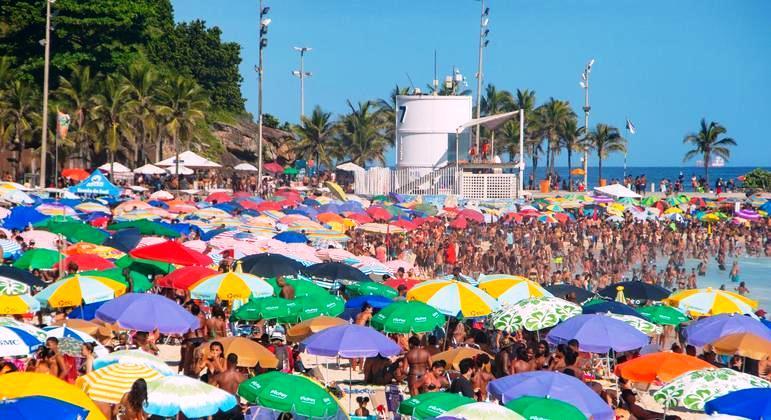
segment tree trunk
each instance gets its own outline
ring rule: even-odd
[[[567,150],[568,158],[568,168],[569,186],[568,190],[572,192],[573,185],[572,182],[573,178],[572,171],[572,151],[569,147]]]
[[[705,175],[706,191],[704,192],[709,192],[711,187],[710,185],[709,174],[709,162],[711,157],[709,152],[708,152],[704,154],[704,169]]]
[[[598,153],[598,186],[601,185],[602,175],[602,159],[601,154]]]

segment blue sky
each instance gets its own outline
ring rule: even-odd
[[[486,0],[491,9],[489,45],[485,61],[485,82],[510,91],[519,88],[535,89],[539,104],[551,96],[569,101],[579,114],[584,96],[578,83],[586,60],[596,58],[591,78],[591,126],[600,121],[622,128],[628,116],[638,128],[630,143],[629,164],[636,166],[680,166],[686,146],[681,144],[684,134],[697,129],[700,118],[722,122],[740,145],[733,150],[729,166],[769,165],[771,161],[771,139],[765,126],[771,114],[771,0]],[[407,73],[421,89],[433,79],[433,51],[437,50],[440,77],[457,65],[468,79],[469,87],[475,89],[475,81],[480,3],[473,0],[265,0],[270,10],[269,46],[265,51],[264,111],[294,123],[299,119],[299,81],[290,72],[298,67],[298,56],[292,46],[312,46],[305,60],[306,70],[314,73],[306,82],[306,114],[317,104],[334,113],[345,113],[347,99],[354,101],[386,97],[395,84],[408,87]],[[242,87],[249,112],[257,113],[257,85],[254,67],[257,62],[257,0],[173,0],[176,20],[202,19],[222,29],[224,39],[242,44]],[[607,165],[621,165],[622,156],[611,156]],[[564,152],[559,162],[567,161]]]

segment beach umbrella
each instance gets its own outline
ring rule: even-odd
[[[478,287],[497,299],[500,304],[505,305],[514,304],[522,300],[530,298],[535,298],[552,295],[537,283],[530,280],[525,277],[510,275],[493,274],[495,275],[480,275]]]
[[[125,328],[148,332],[155,330],[165,334],[181,334],[199,328],[199,320],[174,301],[160,295],[136,293],[128,293],[102,305],[96,312],[96,318],[109,323],[116,323]]]
[[[610,313],[605,313],[606,316],[619,320],[633,327],[637,330],[645,334],[650,336],[654,336],[658,335],[662,333],[662,329],[661,327],[642,318],[634,316],[628,315],[621,315],[612,313],[608,312]]]
[[[212,264],[212,259],[208,256],[193,250],[175,241],[166,241],[164,242],[135,249],[129,252],[132,257],[155,261],[159,261],[179,265],[188,266],[195,265],[206,266]]]
[[[735,354],[743,357],[747,357],[756,360],[765,360],[771,353],[771,341],[765,338],[749,333],[740,333],[724,336],[712,343],[713,350],[719,354],[733,355]]]
[[[468,227],[468,223],[466,218],[461,216],[456,218],[451,222],[449,223],[449,227],[460,230],[467,229]]]
[[[40,303],[30,295],[28,293],[20,294],[12,294],[0,293],[0,315],[21,315],[30,313],[34,313],[40,310]],[[0,282],[0,286],[4,287],[7,291],[7,283],[3,282]],[[27,287],[24,284],[16,282],[14,283]]]
[[[294,288],[296,298],[309,297],[320,297],[324,298],[329,296],[327,290],[312,282],[311,280],[301,276],[293,277],[286,276],[284,279],[286,283]],[[273,287],[274,295],[280,295],[281,289],[278,285],[276,278],[269,278],[265,280]]]
[[[366,232],[370,233],[389,234],[399,234],[407,232],[405,229],[391,224],[379,223],[364,223],[357,227],[357,229]]]
[[[90,342],[96,342],[96,340],[88,334],[68,327],[66,326],[51,326],[44,328],[47,337],[49,338],[53,337],[58,339],[71,338],[81,343]]]
[[[305,268],[303,264],[293,259],[283,255],[271,253],[258,254],[250,255],[241,259],[243,270],[250,273],[261,277],[272,278],[290,275],[297,275]]]
[[[126,255],[125,253],[112,247],[94,244],[86,242],[79,242],[68,247],[62,252],[68,256],[79,255],[92,255],[107,259],[113,260],[118,259]]]
[[[14,372],[0,375],[0,400],[36,396],[47,397],[75,405],[88,411],[87,420],[106,420],[102,412],[88,395],[77,387],[49,374],[43,373],[21,372]],[[59,418],[56,412],[49,412],[48,418]]]
[[[99,369],[116,364],[125,364],[146,366],[166,376],[173,375],[176,373],[168,364],[158,357],[149,353],[139,350],[120,350],[105,355],[94,360],[94,369]]]
[[[337,399],[326,390],[323,385],[308,377],[300,375],[295,375],[274,371],[256,376],[240,384],[238,388],[238,395],[253,404],[280,412],[287,412],[295,416],[302,416],[315,419],[343,419],[347,417]]]
[[[161,373],[151,368],[142,365],[124,364],[118,363],[95,370],[78,378],[76,383],[92,400],[112,404],[119,404],[124,394],[130,391],[133,384],[137,379],[143,379],[149,383],[163,377]]]
[[[292,324],[324,315],[331,316],[337,316],[343,313],[345,309],[345,303],[342,298],[335,296],[327,295],[325,296],[299,297],[293,300],[298,304],[298,311],[295,313],[291,313],[287,316],[279,318],[279,322]]]
[[[125,277],[123,269],[119,268],[110,268],[112,269],[84,271],[77,274],[83,276],[93,276],[107,278],[126,285],[128,292],[129,281]],[[128,275],[131,282],[131,291],[136,292],[145,292],[149,290],[153,287],[153,283],[149,280],[147,276],[137,272],[129,270]]]
[[[488,391],[490,395],[505,404],[524,396],[547,398],[555,399],[569,404],[575,407],[587,417],[591,417],[595,420],[615,420],[614,410],[590,388],[577,378],[556,372],[544,371],[531,371],[508,376],[491,381],[488,385]]]
[[[218,274],[213,275],[202,279],[189,287],[191,298],[213,301],[216,298],[229,301],[236,300],[246,300],[252,297],[257,298],[271,296],[274,291],[271,285],[261,278],[251,274],[236,271]]]
[[[588,302],[583,306],[582,313],[587,314],[602,314],[611,313],[619,315],[626,315],[641,318],[639,319],[644,319],[644,317],[631,307],[625,304],[619,302],[598,300],[597,302]]]
[[[114,330],[112,327],[95,323],[95,322],[78,319],[63,319],[65,320],[54,321],[53,325],[67,327],[68,330],[75,330],[88,335],[89,336],[94,336],[111,337]]]
[[[24,331],[30,334],[42,342],[46,340],[47,336],[45,332],[41,329],[36,327],[33,325],[16,319],[11,317],[0,317],[0,327],[9,327]],[[14,344],[10,342],[6,344]]]
[[[435,418],[442,415],[451,410],[464,405],[475,403],[475,400],[461,395],[447,392],[427,392],[410,398],[400,403],[398,410],[399,413],[417,419],[428,419]]]
[[[582,413],[579,409],[568,403],[553,398],[545,397],[522,396],[506,403],[505,407],[519,414],[524,418],[528,419],[551,420],[586,420],[587,416]]]
[[[735,416],[748,419],[759,420],[771,418],[771,389],[767,388],[749,388],[735,391],[734,391],[706,402],[703,410],[708,414],[718,414]]]
[[[417,300],[432,306],[445,315],[459,317],[475,317],[486,316],[498,309],[499,305],[496,300],[485,292],[467,283],[454,280],[437,279],[424,282],[410,289],[407,295],[407,300]]]
[[[401,286],[404,286],[407,291],[408,291],[415,286],[421,283],[421,280],[404,278],[390,278],[382,283],[396,290]]]
[[[21,281],[1,276],[0,277],[0,296],[11,296],[24,294],[30,292],[30,286],[26,284]]]
[[[438,417],[435,420],[523,420],[524,417],[513,411],[496,403],[488,402],[473,402],[475,403],[465,404],[447,411]]]
[[[103,242],[103,245],[112,247],[124,252],[129,252],[137,246],[142,238],[140,231],[134,227],[129,229],[121,230],[116,232]]]
[[[291,342],[299,342],[316,333],[331,327],[335,326],[348,324],[348,322],[340,318],[322,315],[296,324],[288,329],[286,335],[287,340]]]
[[[347,324],[328,328],[310,336],[301,343],[301,349],[309,354],[332,357],[353,358],[363,358],[379,356],[386,357],[397,355],[401,352],[400,347],[386,336],[372,328],[353,324]]]
[[[570,284],[555,284],[557,285],[546,286],[545,289],[550,293],[555,296],[563,299],[567,299],[568,295],[574,295],[576,302],[582,302],[587,300],[595,296],[593,293],[583,288],[578,287]]]
[[[611,349],[618,352],[638,349],[648,344],[649,338],[638,330],[622,321],[602,315],[592,314],[588,315],[579,315],[567,320],[553,328],[546,337],[551,344],[563,344],[573,339],[578,339],[580,351],[596,353],[606,353]]]
[[[350,298],[345,304],[345,308],[351,308],[360,309],[366,304],[370,305],[375,309],[381,309],[386,307],[393,303],[393,299],[378,295],[363,295]]]
[[[39,302],[52,308],[73,307],[109,300],[122,295],[126,290],[126,285],[104,277],[75,275],[74,276],[60,280],[50,285],[34,296]]]
[[[26,356],[36,351],[43,343],[39,337],[24,329],[11,326],[0,326],[0,357],[22,356]]]
[[[304,269],[304,272],[309,275],[318,278],[327,279],[331,281],[347,280],[354,282],[370,281],[370,278],[366,274],[355,268],[346,264],[338,262],[328,262],[324,263],[315,264]]]
[[[576,304],[551,296],[544,296],[522,300],[512,305],[505,305],[499,310],[493,313],[491,318],[494,328],[512,333],[522,328],[530,331],[537,331],[552,327],[565,320],[581,314],[581,308]]]
[[[51,417],[51,413],[56,413],[57,420],[78,420],[85,419],[89,413],[86,408],[53,398],[42,396],[29,396],[18,398],[0,400],[0,418],[22,420],[49,420]]]
[[[710,368],[685,373],[668,383],[653,394],[654,399],[666,408],[682,407],[697,411],[703,411],[705,403],[713,399],[727,394],[733,391],[750,388],[771,388],[771,383],[756,376],[725,368],[718,369]]]
[[[265,298],[253,299],[251,300],[234,311],[231,316],[235,319],[246,321],[256,321],[262,319],[275,319],[288,317],[294,315],[296,316],[300,309],[300,307],[296,300],[290,300],[277,297],[263,297]]]
[[[293,231],[287,231],[277,234],[272,238],[286,243],[303,243],[303,244],[308,242],[308,238],[303,234],[299,232]]]
[[[226,412],[236,407],[238,403],[236,397],[225,391],[196,379],[180,375],[162,377],[147,384],[148,398],[144,411],[149,414],[166,418],[177,416],[180,412],[187,418],[204,418],[215,415],[219,412]]]
[[[652,322],[661,325],[678,325],[682,323],[690,321],[690,318],[674,307],[663,305],[651,305],[640,308],[636,310],[647,319]]]
[[[9,281],[15,281],[20,282],[30,287],[44,287],[48,285],[39,278],[35,277],[30,271],[10,266],[0,265],[0,280]],[[11,291],[15,290],[19,290],[18,288],[12,286]]]
[[[277,173],[281,173],[283,170],[283,166],[282,166],[276,162],[274,162],[264,163],[263,168],[267,171],[275,174]]]
[[[75,254],[66,257],[60,262],[56,264],[54,268],[58,268],[60,272],[65,272],[70,264],[75,264],[78,268],[79,271],[101,270],[108,270],[117,266],[111,261],[96,255],[86,254]]]
[[[382,296],[391,299],[398,297],[398,292],[392,287],[388,285],[371,281],[363,282],[353,283],[345,287],[345,291],[351,296],[360,296],[373,295]]]
[[[143,235],[165,236],[175,238],[180,236],[179,232],[167,227],[160,223],[145,219],[140,219],[136,220],[116,223],[109,225],[107,229],[115,231],[119,231],[127,229],[136,229]]]
[[[27,270],[40,269],[45,270],[50,269],[58,262],[67,257],[62,254],[54,250],[41,248],[34,248],[28,250],[18,259],[14,262],[13,267]]]
[[[415,301],[406,302],[402,301],[392,303],[376,313],[371,320],[372,327],[380,331],[387,333],[418,334],[432,331],[443,326],[446,320],[445,316],[440,313],[432,307],[421,302]]]
[[[481,350],[471,347],[457,347],[436,354],[432,356],[432,361],[444,361],[448,367],[451,367],[456,370],[459,370],[459,365],[462,360],[469,359],[474,359],[482,355],[486,355],[493,359],[493,356]]]
[[[223,191],[218,191],[220,192],[215,192],[208,195],[204,200],[204,201],[212,203],[216,202],[220,203],[224,203],[229,202],[233,199],[232,195],[228,193]]]
[[[222,354],[226,355],[234,352],[238,357],[238,366],[252,368],[259,364],[260,368],[267,369],[277,368],[279,361],[273,353],[258,343],[248,338],[242,337],[232,336],[230,337],[218,338],[214,340],[222,344],[224,350]]]
[[[157,280],[156,284],[160,287],[168,288],[172,288],[180,290],[187,290],[188,288],[202,279],[217,274],[218,272],[210,268],[201,266],[189,266],[179,268],[164,276]]]
[[[612,284],[599,290],[598,294],[612,299],[616,297],[617,287],[623,287],[623,292],[626,298],[636,300],[645,300],[660,301],[668,297],[671,293],[669,290],[659,286],[639,281],[626,281]]]
[[[652,383],[656,381],[668,382],[688,372],[714,367],[709,363],[696,357],[681,353],[667,352],[657,352],[639,356],[620,364],[616,365],[615,370],[616,375],[625,379],[639,382]]]
[[[758,306],[758,302],[736,293],[710,288],[704,289],[693,289],[676,292],[664,301],[664,303],[678,308],[695,316],[726,314],[736,313],[741,314],[752,314]]]
[[[366,212],[370,217],[376,221],[386,221],[390,220],[393,216],[385,207],[379,206],[372,206],[367,209]]]
[[[146,276],[154,276],[158,274],[167,274],[175,270],[174,266],[167,263],[136,258],[127,255],[115,261],[116,266],[122,269],[128,269],[133,272],[137,272]]]
[[[59,234],[63,236],[68,240],[72,242],[86,242],[96,244],[102,244],[109,236],[109,234],[88,224],[80,222],[66,222],[62,223],[55,223],[45,227],[44,229],[53,233]]]
[[[732,334],[745,333],[750,333],[771,341],[771,330],[761,322],[750,317],[746,316],[727,314],[722,314],[696,320],[685,328],[684,334],[686,338],[686,342],[695,346],[704,346],[714,342],[721,338]]]

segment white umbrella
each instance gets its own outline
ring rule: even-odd
[[[234,167],[234,170],[241,171],[251,171],[256,172],[259,170],[254,165],[247,163],[240,163]]]
[[[191,168],[216,168],[221,167],[221,165],[206,158],[202,157],[191,151],[186,151],[179,154],[179,163],[181,167],[183,165]],[[170,166],[176,166],[177,163],[175,155],[169,158],[156,163],[156,165],[165,167]]]
[[[97,168],[106,172],[113,172],[117,174],[122,173],[132,173],[131,169],[122,164],[117,162],[113,162],[112,165],[110,163],[106,163]]]
[[[191,169],[181,165],[177,168],[176,166],[172,166],[167,169],[167,172],[173,175],[177,174],[177,170],[180,175],[191,175],[195,172]]]
[[[165,170],[161,168],[151,164],[147,164],[137,168],[133,171],[135,174],[152,175],[156,175],[166,174]]]
[[[171,200],[175,197],[172,194],[166,191],[162,190],[155,192],[151,194],[149,198],[152,200]]]

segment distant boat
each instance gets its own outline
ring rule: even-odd
[[[709,165],[709,167],[724,167],[726,163],[724,159],[722,157],[716,156],[714,157],[713,157]],[[696,161],[696,166],[698,167],[702,167],[704,166],[704,162],[703,160],[700,160]]]

